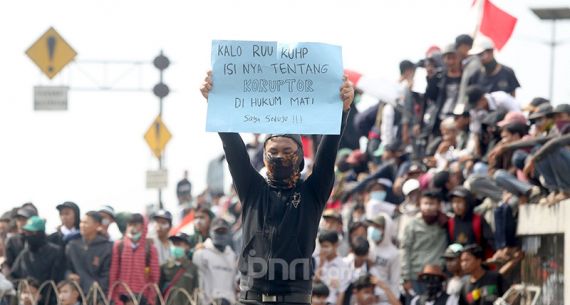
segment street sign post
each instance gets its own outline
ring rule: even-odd
[[[76,57],[77,53],[61,36],[52,26],[25,52],[28,56],[48,78],[52,79],[54,77],[70,62]]]
[[[163,122],[160,116],[157,116],[145,134],[144,137],[151,150],[156,157],[160,159],[167,144],[170,140],[172,136],[171,134]]]
[[[50,111],[64,111],[68,109],[68,92],[69,88],[65,86],[34,86],[34,110],[37,111],[47,110]]]
[[[146,173],[146,188],[149,189],[159,189],[166,188],[168,184],[168,171],[165,169],[162,169],[158,170],[148,170]]]

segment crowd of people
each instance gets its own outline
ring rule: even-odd
[[[416,63],[405,59],[400,64],[400,97],[394,100],[382,100],[360,113],[355,105],[366,92],[356,91],[335,162],[335,181],[319,224],[296,224],[301,227],[318,225],[318,235],[311,261],[312,289],[311,303],[315,305],[432,304],[492,304],[512,285],[520,282],[520,263],[524,256],[516,231],[518,207],[525,204],[554,205],[570,197],[570,123],[570,105],[558,102],[556,106],[540,96],[530,101],[516,100],[516,90],[520,85],[513,69],[495,60],[493,43],[489,39],[459,35],[453,43],[441,49],[431,48],[425,58]],[[237,192],[210,188],[193,198],[191,184],[186,178],[177,185],[178,198],[186,219],[192,219],[190,228],[180,230],[172,226],[180,220],[169,211],[158,210],[146,215],[116,211],[110,205],[82,213],[74,202],[65,202],[57,206],[61,221],[58,231],[47,236],[45,221],[31,202],[5,212],[0,219],[0,294],[3,304],[15,299],[21,305],[33,305],[52,302],[49,295],[38,291],[42,283],[49,281],[57,283],[59,302],[68,305],[86,302],[79,296],[89,294],[95,285],[116,304],[136,304],[130,291],[144,303],[156,304],[159,296],[147,286],[156,284],[164,298],[179,288],[197,297],[200,304],[235,304],[241,298],[238,259],[252,241],[244,239],[242,206]],[[303,146],[301,180],[310,178],[321,136],[306,136],[297,143]],[[264,145],[257,134],[246,147],[251,166],[261,173],[265,173]],[[423,93],[414,92],[414,75],[419,67],[427,71],[427,87]],[[171,301],[178,305],[187,304],[188,299],[179,292]],[[238,189],[246,189],[245,178],[234,182]],[[327,189],[317,180],[314,193]],[[296,250],[282,244],[283,253]],[[253,235],[266,233],[260,227]],[[305,238],[294,234],[288,238]]]

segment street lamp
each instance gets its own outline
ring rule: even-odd
[[[570,19],[570,7],[560,7],[558,8],[531,8],[531,10],[539,19],[544,20],[552,21],[551,40],[546,44],[550,45],[551,50],[550,67],[550,78],[549,97],[551,101],[553,97],[554,77],[555,51],[556,47],[564,43],[562,42],[556,42],[556,21],[561,20]]]

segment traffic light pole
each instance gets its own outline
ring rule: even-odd
[[[153,63],[155,67],[159,70],[159,83],[153,88],[153,92],[159,99],[159,116],[162,120],[163,106],[163,100],[169,93],[169,89],[167,85],[163,83],[163,73],[166,68],[170,65],[170,61],[167,57],[163,55],[163,51],[161,50],[160,54],[154,59]],[[162,194],[162,190],[160,187],[158,190],[158,203],[159,209],[163,209]],[[163,170],[163,158],[164,150],[158,157],[159,166],[159,170]],[[160,138],[160,133],[158,135]]]

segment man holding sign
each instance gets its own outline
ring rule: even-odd
[[[305,180],[300,179],[300,173],[303,168],[303,152],[300,136],[285,133],[269,136],[264,144],[264,163],[267,169],[267,178],[262,177],[251,165],[244,142],[237,133],[219,132],[237,193],[243,205],[243,245],[239,259],[240,281],[240,302],[247,304],[274,303],[285,304],[310,304],[314,269],[311,257],[314,249],[320,219],[334,183],[334,164],[340,139],[354,95],[353,85],[346,79],[340,89],[340,98],[343,104],[340,134],[324,136],[315,157],[312,174]],[[212,73],[209,72],[201,89],[202,94],[207,99],[213,86]],[[334,103],[341,104],[335,92]]]

